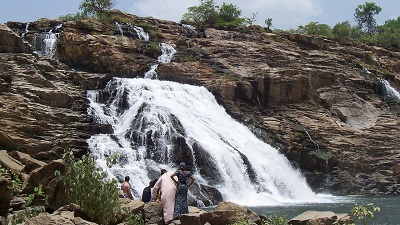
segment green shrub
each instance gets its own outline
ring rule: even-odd
[[[191,23],[195,24],[197,26],[202,27],[206,26],[206,27],[229,28],[233,28],[246,27],[246,25],[251,25],[255,21],[254,14],[252,19],[241,17],[242,11],[235,5],[231,3],[227,3],[223,2],[223,4],[219,5],[213,0],[200,0],[200,6],[193,6],[188,8],[188,12],[183,15],[182,20]]]
[[[107,224],[116,220],[121,211],[121,206],[119,200],[119,191],[117,187],[117,181],[114,179],[111,180],[107,179],[107,174],[101,167],[97,167],[94,158],[90,155],[86,155],[79,159],[74,159],[72,151],[64,153],[63,159],[68,164],[66,173],[61,178],[66,186],[66,193],[70,201],[79,205],[91,220],[100,224]],[[114,159],[109,160],[109,162],[115,160],[115,156]]]
[[[274,215],[271,215],[267,220],[263,221],[263,225],[288,225],[288,219],[286,217],[282,217]]]
[[[253,224],[250,220],[246,219],[244,219],[244,220],[236,222],[232,224],[229,225],[252,225]]]
[[[46,204],[44,206],[42,205],[31,207],[30,207],[36,197],[44,197],[45,195],[42,185],[38,185],[40,186],[34,188],[34,193],[29,195],[27,200],[22,206],[23,210],[18,212],[11,217],[11,221],[5,224],[9,224],[14,225],[19,224],[25,222],[27,219],[32,218],[40,214],[40,213],[45,211],[45,208],[47,204],[47,200],[46,199]]]
[[[368,221],[376,215],[374,214],[380,211],[380,207],[376,207],[371,203],[366,206],[364,206],[355,204],[351,211],[351,212],[356,219],[358,219],[363,225],[367,225],[369,224]]]
[[[71,21],[82,20],[87,19],[87,16],[82,13],[77,12],[76,14],[69,14],[62,16],[61,16],[57,18],[61,21]]]

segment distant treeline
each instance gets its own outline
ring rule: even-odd
[[[292,29],[283,32],[288,32],[309,35],[320,35],[328,37],[346,39],[360,42],[365,44],[382,46],[394,50],[400,50],[400,16],[396,19],[387,20],[383,25],[378,25],[373,17],[381,12],[382,8],[377,5],[373,2],[367,2],[358,6],[355,10],[354,17],[358,25],[351,25],[349,21],[340,22],[332,27],[326,24],[321,24],[318,22],[310,22],[309,24],[300,26],[296,29]],[[200,5],[189,7],[187,12],[182,17],[182,22],[194,25],[200,28],[213,27],[221,29],[230,29],[245,28],[253,24],[256,19],[257,13],[253,13],[252,18],[242,17],[242,11],[234,4],[222,2],[222,5],[218,5],[212,0],[200,0]],[[83,0],[80,6],[80,12],[59,17],[60,20],[78,20],[90,18],[97,18],[109,22],[114,18],[108,18],[107,11],[115,5],[116,0]],[[267,30],[271,31],[273,18],[266,18],[265,23]],[[275,29],[276,33],[284,30]]]

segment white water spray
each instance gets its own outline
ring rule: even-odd
[[[108,98],[103,99],[97,91],[88,91],[88,97],[90,104],[89,113],[100,123],[109,123],[115,132],[111,135],[102,134],[92,136],[88,141],[90,151],[94,154],[99,165],[105,168],[105,157],[117,153],[121,155],[119,164],[109,170],[112,176],[121,178],[128,174],[133,180],[132,185],[138,194],[150,182],[149,172],[160,171],[161,167],[171,171],[175,170],[176,155],[184,154],[192,157],[193,167],[193,173],[196,178],[196,183],[215,187],[223,194],[224,200],[250,206],[259,205],[270,205],[301,202],[318,202],[322,200],[312,192],[299,172],[293,169],[286,158],[275,149],[260,140],[243,125],[232,119],[216,101],[213,95],[203,87],[180,84],[173,82],[143,79],[124,79],[114,78],[103,91]],[[188,148],[182,153],[177,153],[176,140],[182,140]],[[208,173],[214,174],[217,179],[210,181],[199,168],[209,169]],[[213,164],[215,168],[206,168],[200,163],[201,159]],[[201,158],[199,149],[203,149],[209,157]]]
[[[162,53],[158,58],[158,62],[163,63],[170,63],[174,54],[176,53],[176,50],[171,46],[165,43],[162,43],[161,42],[160,47]],[[158,68],[158,64],[156,64],[151,66],[149,71],[145,73],[144,78],[149,79],[157,79],[157,74],[156,69]]]
[[[134,30],[137,34],[139,38],[140,39],[145,41],[149,41],[149,34],[144,31],[142,27],[134,26],[130,25],[130,28]]]
[[[25,29],[21,35],[21,38],[24,38],[26,34],[27,34],[29,30],[28,31],[29,25],[31,23],[28,22],[25,27]]]
[[[123,32],[124,33],[122,28],[121,24],[120,24],[117,22],[115,22],[116,28],[118,32],[118,35],[123,36]]]
[[[171,45],[165,43],[161,43],[160,46],[160,50],[161,48],[162,55],[158,57],[158,61],[161,63],[170,63],[172,60],[173,55],[177,52],[176,51]]]
[[[385,98],[388,97],[397,101],[398,102],[400,102],[400,93],[394,88],[393,88],[387,80],[382,79],[381,81],[384,86],[384,88],[385,94],[384,92]]]
[[[157,79],[157,74],[156,69],[158,68],[158,64],[154,65],[152,65],[149,71],[145,73],[144,78],[149,79]]]
[[[57,40],[59,36],[59,33],[54,33],[52,28],[49,32],[45,33],[40,33],[36,34],[33,38],[33,42],[32,44],[35,50],[35,51],[39,56],[47,58],[54,58],[55,56],[57,44]],[[58,24],[54,29],[54,31],[56,31],[62,27],[62,24]]]

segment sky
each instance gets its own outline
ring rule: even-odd
[[[321,24],[327,24],[332,27],[337,23],[347,21],[355,25],[354,14],[356,7],[367,2],[362,0],[213,0],[220,6],[223,2],[231,3],[237,6],[242,12],[242,16],[250,18],[256,13],[256,19],[255,24],[265,26],[265,19],[272,18],[272,28],[286,30],[313,22],[317,22]],[[61,15],[74,14],[80,11],[79,6],[82,0],[0,0],[0,23],[4,23],[8,21],[31,22],[41,18],[55,19]],[[190,6],[195,6],[200,4],[200,0],[115,0],[117,5],[113,8],[143,17],[151,16],[155,18],[179,22],[182,16]],[[377,23],[381,25],[386,21],[390,19],[395,19],[400,16],[400,7],[399,0],[366,0],[372,1],[382,8],[380,14],[375,16]]]

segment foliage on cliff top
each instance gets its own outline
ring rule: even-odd
[[[228,28],[234,28],[243,27],[251,24],[255,19],[249,19],[245,17],[241,17],[242,11],[235,5],[231,3],[227,3],[223,2],[220,6],[215,3],[214,0],[200,0],[200,5],[194,6],[188,8],[188,12],[183,15],[182,20],[188,22],[192,23],[199,27],[205,27]]]

